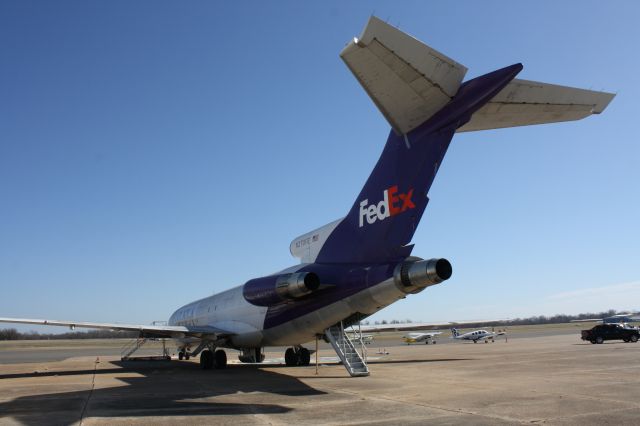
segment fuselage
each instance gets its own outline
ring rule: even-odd
[[[471,332],[470,332],[460,335],[454,336],[455,339],[464,340],[474,340],[474,341],[487,338],[491,338],[495,337],[495,333],[484,330],[476,330]]]
[[[405,297],[407,293],[397,283],[392,274],[398,263],[378,265],[368,265],[336,266],[335,276],[331,278],[330,267],[322,265],[320,269],[326,278],[327,289],[307,299],[287,301],[268,307],[255,305],[248,302],[243,295],[243,286],[238,286],[226,291],[190,303],[176,310],[169,319],[169,325],[202,326],[209,326],[231,331],[234,335],[220,345],[232,348],[249,348],[282,345],[298,345],[313,340],[316,335],[322,335],[328,327],[354,315],[358,315],[358,319],[368,316],[396,301]],[[297,265],[273,275],[309,269],[311,265]],[[179,345],[195,340],[179,339]]]
[[[434,338],[435,335],[430,333],[410,333],[404,336],[403,337],[403,338],[406,343],[410,343],[423,342]]]

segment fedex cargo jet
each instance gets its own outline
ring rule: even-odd
[[[451,277],[453,268],[447,259],[414,257],[411,241],[429,201],[428,194],[454,133],[574,120],[602,112],[613,98],[613,94],[566,87],[515,78],[523,68],[520,62],[463,82],[467,68],[450,58],[378,19],[372,16],[361,36],[348,43],[340,56],[392,127],[381,156],[346,216],[294,239],[289,250],[301,263],[270,275],[257,278],[223,292],[185,305],[172,314],[166,326],[158,326],[10,318],[0,318],[5,322],[138,331],[141,337],[170,337],[177,342],[180,358],[199,355],[202,369],[223,368],[227,362],[225,348],[240,350],[240,361],[258,362],[262,360],[261,348],[268,346],[289,346],[285,353],[286,365],[308,365],[311,352],[301,345],[320,337],[330,341],[351,375],[368,375],[367,365],[344,332],[344,328],[411,294],[416,294]]]

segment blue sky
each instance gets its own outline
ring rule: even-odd
[[[431,191],[430,203],[414,239],[416,256],[449,258],[455,267],[453,279],[385,309],[372,319],[454,320],[509,317],[615,309],[637,309],[640,292],[640,149],[637,136],[640,3],[631,2],[339,2],[49,2],[7,1],[0,3],[0,291],[0,316],[145,323],[166,319],[177,306],[294,264],[287,247],[293,238],[346,214],[377,159],[388,134],[388,125],[337,55],[347,42],[362,31],[370,13],[379,16],[468,67],[467,79],[519,61],[525,66],[520,78],[618,93],[604,114],[576,122],[456,135]]]

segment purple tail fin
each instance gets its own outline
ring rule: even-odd
[[[319,253],[316,262],[321,263],[337,263],[350,262],[355,263],[384,262],[403,259],[410,255],[413,246],[409,245],[429,200],[427,195],[456,129],[469,121],[471,115],[497,94],[522,68],[522,64],[516,64],[471,80],[463,84],[453,100],[423,124],[406,135],[398,135],[392,130],[379,160],[348,214],[329,236]]]

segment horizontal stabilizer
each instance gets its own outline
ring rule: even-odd
[[[396,132],[400,134],[405,134],[417,127],[433,115],[451,100],[456,93],[466,73],[467,68],[394,27],[372,16],[359,39],[355,39],[347,45],[340,55],[365,90]]]
[[[456,131],[461,132],[521,126],[575,120],[584,118],[592,114],[599,114],[604,110],[615,95],[610,93],[593,91],[526,80],[514,79],[488,103],[473,114],[470,121]]]

